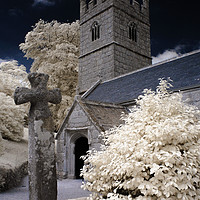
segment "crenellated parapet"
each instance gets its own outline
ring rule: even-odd
[[[105,8],[109,5],[118,5],[118,4],[117,0],[80,0],[80,16],[82,17],[86,14],[96,12],[97,8],[98,10],[102,10]],[[120,0],[121,4],[124,5],[120,8],[122,8],[125,6],[127,9],[128,7],[133,11],[134,9],[134,12],[140,13],[144,15],[149,15],[149,0]]]

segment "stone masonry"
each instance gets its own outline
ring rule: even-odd
[[[187,102],[187,103],[195,106],[199,109],[200,109],[200,89],[198,88],[195,88],[187,90],[181,92],[183,96],[183,100]]]
[[[101,130],[91,122],[91,120],[79,103],[76,99],[74,103],[71,110],[74,112],[69,112],[68,117],[66,120],[66,123],[64,128],[58,139],[57,150],[57,160],[58,166],[57,164],[58,177],[63,178],[76,178],[75,175],[75,155],[74,153],[75,143],[79,138],[83,137],[88,139],[88,143],[90,147],[90,150],[94,148],[98,150],[100,149],[100,145],[101,143],[99,137],[98,137]]]
[[[29,163],[28,167],[29,177],[29,200],[43,200],[47,199],[56,200],[57,198],[57,185],[56,168],[55,149],[54,136],[53,132],[54,130],[53,123],[50,110],[49,111],[48,102],[52,103],[57,104],[61,102],[61,94],[59,89],[47,90],[47,82],[49,78],[48,74],[36,73],[32,73],[27,76],[31,84],[31,89],[23,87],[15,89],[14,100],[17,105],[29,102],[31,103],[29,114]]]
[[[142,6],[136,1],[131,5],[129,0],[98,0],[96,5],[93,1],[89,1],[88,9],[85,1],[81,0],[80,4],[81,15],[80,13],[81,21],[80,20],[81,28],[80,44],[79,87],[79,93],[82,93],[91,87],[96,82],[100,79],[104,81],[135,70],[142,68],[151,64],[150,37],[149,10],[149,0],[144,0]],[[137,28],[137,42],[130,40],[128,36],[128,24],[131,22],[135,23]],[[96,40],[92,41],[92,32],[91,27],[94,22],[97,22],[100,28],[100,38]]]

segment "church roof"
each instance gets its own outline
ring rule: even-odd
[[[100,102],[111,103],[118,104],[127,102],[132,101],[138,97],[142,92],[146,88],[150,89],[155,90],[159,82],[158,78],[163,78],[167,79],[169,76],[173,81],[173,90],[180,90],[200,86],[200,51],[196,51],[191,53],[180,56],[174,59],[169,60],[165,62],[159,63],[125,75],[110,80],[105,82],[101,83],[84,98],[91,101]]]
[[[76,96],[73,104],[63,122],[56,136],[56,140],[58,138],[65,128],[71,129],[68,126],[68,121],[72,113],[77,105],[78,104],[85,113],[88,118],[99,131],[105,131],[115,126],[117,126],[125,122],[121,119],[123,114],[127,114],[129,111],[124,107],[119,105],[104,103],[98,103],[90,101],[80,99],[79,96]],[[80,127],[76,126],[78,127],[73,127],[79,129],[80,129]]]
[[[113,126],[117,126],[125,122],[121,119],[123,113],[126,114],[129,112],[124,107],[115,105],[108,104],[98,103],[87,101],[80,101],[79,103],[81,104],[84,109],[89,115],[92,121],[103,131],[107,130],[113,127]]]

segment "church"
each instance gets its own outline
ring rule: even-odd
[[[193,104],[200,108],[200,51],[192,52],[167,61],[152,65],[150,39],[149,6],[149,0],[80,0],[80,46],[79,69],[79,76],[77,94],[72,105],[59,130],[56,137],[57,141],[57,164],[58,176],[61,178],[80,178],[80,170],[83,165],[83,161],[79,157],[85,154],[87,150],[95,148],[99,151],[102,140],[100,133],[123,123],[121,119],[122,113],[129,113],[129,108],[135,105],[135,100],[142,93],[145,88],[155,90],[159,82],[158,78],[166,78],[170,77],[173,81],[173,92],[181,91],[184,99],[188,99],[189,103]]]

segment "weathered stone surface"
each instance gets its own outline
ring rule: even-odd
[[[114,0],[98,1],[95,6],[92,1],[90,1],[87,10],[85,1],[81,0],[80,5],[80,26],[81,24],[80,33],[80,37],[79,82],[79,93],[83,92],[90,88],[94,83],[100,79],[103,81],[108,80],[123,74],[142,68],[151,64],[150,35],[149,12],[149,0],[144,0],[142,5],[139,5],[136,1],[131,5],[129,0]],[[133,41],[129,39],[129,28],[130,21],[137,25],[137,42]],[[94,22],[97,22],[100,28],[100,38],[92,42],[92,34],[91,27]]]
[[[183,96],[183,100],[184,100],[188,103],[195,106],[199,109],[200,109],[200,89],[198,88],[191,90],[187,90],[183,92],[182,91]]]
[[[56,89],[48,91],[46,87],[47,87],[47,84],[49,77],[47,74],[37,73],[32,73],[28,75],[28,78],[31,84],[31,89],[26,88],[22,87],[20,88],[16,88],[15,92],[14,97],[15,102],[17,105],[29,102],[31,103],[31,106],[29,114],[29,118],[34,120],[45,119],[52,116],[51,115],[48,105],[48,102],[56,104],[60,103],[61,99],[61,94],[59,89]]]
[[[73,106],[73,112],[68,114],[67,119],[64,123],[64,127],[59,134],[57,145],[57,158],[58,174],[59,178],[75,178],[75,170],[76,166],[75,157],[75,150],[76,142],[79,138],[84,137],[88,140],[89,149],[93,149],[100,150],[101,143],[102,141],[100,137],[100,132],[106,130],[110,128],[114,125],[118,125],[122,123],[121,119],[120,121],[122,111],[123,113],[127,110],[120,106],[116,106],[109,104],[104,104],[91,102],[87,102],[81,101],[78,96]]]
[[[53,131],[53,123],[50,110],[49,111],[48,102],[56,104],[60,103],[61,99],[61,94],[59,89],[56,89],[48,91],[47,88],[47,83],[49,76],[45,74],[39,73],[31,73],[28,77],[31,84],[31,89],[25,88],[18,88],[15,90],[14,99],[16,104],[22,104],[27,102],[31,103],[29,114],[29,200],[44,200],[48,199],[55,200],[57,199],[57,186],[55,152],[55,147]]]

